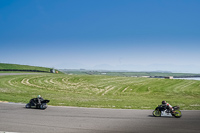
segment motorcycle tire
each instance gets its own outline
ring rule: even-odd
[[[180,110],[176,110],[174,114],[173,113],[174,117],[179,118],[183,115],[182,114]]]
[[[161,111],[157,110],[154,110],[153,112],[153,116],[158,117],[162,116],[161,115]]]
[[[27,103],[25,107],[27,108],[31,108],[30,103],[28,103],[28,105]]]
[[[48,107],[45,105],[40,105],[40,109],[46,110],[45,109]]]

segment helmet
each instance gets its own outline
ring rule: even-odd
[[[166,101],[162,101],[162,104],[166,104]]]
[[[42,96],[39,95],[36,97],[40,98]]]

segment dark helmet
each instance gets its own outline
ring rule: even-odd
[[[166,104],[166,101],[162,101],[162,104]]]

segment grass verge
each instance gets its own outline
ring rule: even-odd
[[[179,105],[182,110],[200,110],[200,81],[190,80],[166,79],[139,78],[129,77],[123,77],[92,75],[80,75],[48,74],[39,75],[8,75],[0,76],[0,101],[18,102],[27,103],[31,98],[35,97],[40,94],[43,98],[51,100],[49,104],[57,106],[72,106],[83,107],[106,108],[136,109],[153,109],[164,100],[168,102],[172,105]]]

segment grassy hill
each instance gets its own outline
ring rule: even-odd
[[[153,109],[164,100],[168,102],[172,105],[178,105],[184,110],[200,110],[200,82],[193,80],[168,79],[136,77],[116,76],[116,73],[112,73],[112,76],[106,75],[79,75],[57,74],[49,74],[51,68],[12,64],[8,64],[0,63],[0,70],[9,70],[18,71],[22,70],[25,71],[34,70],[46,72],[46,74],[22,75],[1,75],[0,86],[0,101],[18,102],[27,103],[31,98],[35,97],[40,94],[43,98],[51,100],[50,105],[63,106],[70,106],[104,108],[111,108],[134,109]]]
[[[52,68],[41,67],[33,66],[26,65],[12,64],[0,63],[0,72],[6,71],[6,72],[10,71],[14,72],[16,71],[20,72],[18,71],[23,72],[45,72],[50,73],[50,71]]]
[[[68,74],[83,75],[101,75],[118,76],[131,77],[135,77],[148,76],[161,78],[162,77],[172,76],[176,78],[191,77],[200,77],[200,74],[188,73],[180,73],[164,72],[119,72],[121,71],[117,72],[118,71],[114,72],[110,71],[94,70],[72,70],[62,69],[64,70],[60,70],[64,73]]]
[[[8,75],[0,76],[0,101],[20,102],[25,103],[29,102],[30,99],[40,94],[43,98],[51,100],[49,104],[59,106],[70,106],[104,108],[111,108],[134,109],[153,109],[164,100],[168,101],[172,106],[179,105],[181,108],[181,110],[200,110],[200,82],[193,80],[167,79],[145,78],[108,76],[102,75],[78,75],[56,74],[41,74],[39,75]]]

